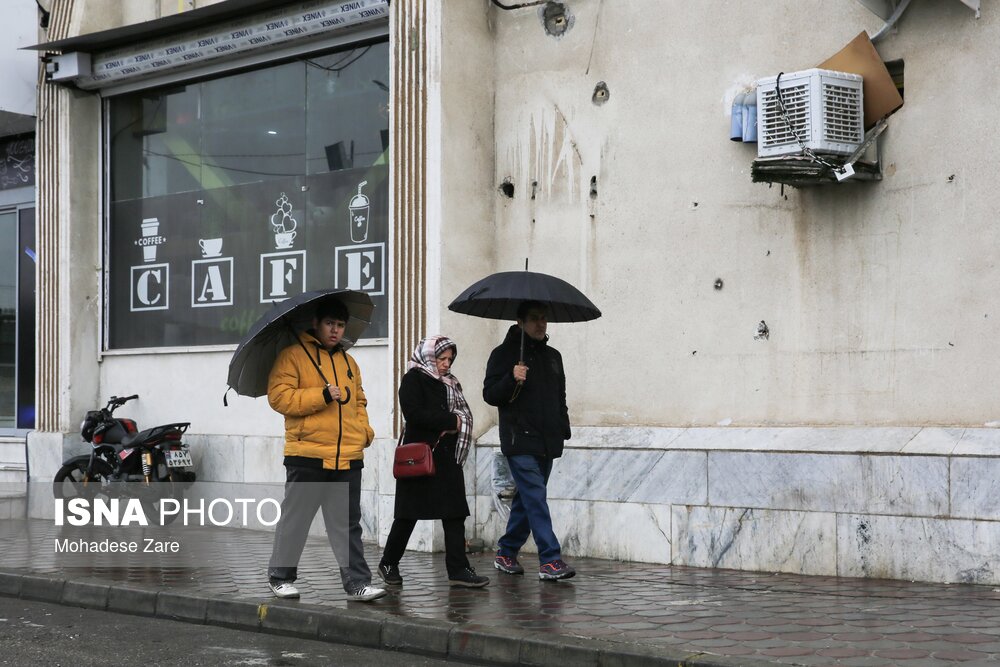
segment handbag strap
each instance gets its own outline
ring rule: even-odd
[[[397,448],[403,444],[403,439],[405,432],[405,422],[401,430],[399,438],[396,446]],[[443,436],[445,432],[442,432],[438,437],[434,444],[430,446],[432,451],[436,448]]]

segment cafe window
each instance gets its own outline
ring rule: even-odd
[[[237,344],[251,324],[276,303],[307,290],[341,287],[368,292],[376,306],[374,319],[365,336],[380,339],[388,336],[388,103],[389,45],[382,40],[224,76],[119,95],[106,100],[107,158],[109,162],[105,345],[109,350]]]

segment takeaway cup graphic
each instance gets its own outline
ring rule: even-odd
[[[200,239],[198,242],[202,250],[203,256],[207,258],[221,256],[222,251],[223,239],[221,238],[213,238],[209,239]]]
[[[362,188],[367,185],[367,181],[363,181],[358,186],[358,192],[351,200],[349,204],[350,217],[351,239],[353,243],[360,243],[367,240],[370,199],[361,192]]]
[[[285,193],[283,191],[275,202],[277,208],[270,218],[271,228],[275,235],[275,244],[276,248],[281,249],[290,248],[296,235],[297,222],[292,216],[292,205]]]
[[[155,262],[157,255],[157,247],[167,240],[158,234],[159,220],[155,218],[142,219],[141,228],[142,237],[134,241],[136,245],[142,247],[143,253],[143,260],[147,263]]]

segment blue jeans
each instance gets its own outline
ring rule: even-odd
[[[530,532],[537,546],[540,563],[544,563],[561,558],[561,547],[552,529],[551,519],[547,502],[546,486],[552,467],[552,459],[530,455],[507,456],[509,466],[517,491],[512,501],[510,514],[505,534],[498,540],[498,555],[516,557],[520,549],[526,541]]]

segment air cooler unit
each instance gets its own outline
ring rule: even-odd
[[[758,131],[758,157],[764,157],[802,154],[805,147],[816,153],[850,156],[864,141],[862,75],[813,68],[803,71],[781,74],[780,79],[781,100],[784,106],[782,111],[777,92],[777,76],[757,80]]]

